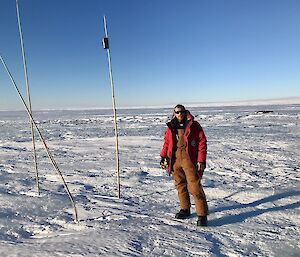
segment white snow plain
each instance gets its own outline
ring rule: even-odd
[[[210,209],[209,226],[205,228],[196,227],[196,216],[193,205],[191,218],[182,222],[174,220],[174,215],[179,209],[176,191],[172,179],[159,166],[160,154],[165,128],[172,108],[118,110],[118,117],[121,171],[121,199],[116,198],[117,192],[113,117],[111,110],[37,111],[33,114],[51,151],[63,174],[77,205],[80,224],[74,223],[72,206],[61,182],[50,163],[40,142],[37,143],[37,150],[41,192],[39,197],[36,192],[29,121],[25,112],[0,111],[0,192],[1,198],[0,221],[0,256],[73,256],[269,256],[300,256],[299,240],[300,230],[300,189],[299,185],[300,127],[300,105],[191,107],[190,111],[204,128],[208,141],[208,155],[207,168],[202,181]]]

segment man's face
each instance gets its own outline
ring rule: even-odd
[[[181,122],[182,122],[185,116],[185,111],[179,107],[174,109],[174,114],[178,121]]]

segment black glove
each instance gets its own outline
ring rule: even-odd
[[[169,158],[167,157],[161,157],[160,165],[161,169],[167,169],[167,168],[169,164]]]
[[[200,179],[202,179],[203,174],[206,167],[206,162],[197,162],[196,166],[198,175],[199,175]]]
[[[198,173],[200,171],[203,173],[206,167],[206,162],[197,162],[197,166],[196,164],[197,168]]]

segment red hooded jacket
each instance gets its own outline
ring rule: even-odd
[[[200,124],[196,121],[194,121],[194,117],[191,115],[189,111],[186,111],[186,125],[184,135],[184,140],[187,146],[186,151],[189,155],[192,162],[195,164],[198,162],[206,162],[207,148],[207,141],[203,130]],[[169,159],[168,172],[171,173],[173,169],[173,165],[175,160],[175,152],[176,150],[174,146],[176,146],[176,130],[174,126],[174,118],[169,122],[167,123],[167,127],[165,132],[163,148],[160,154],[161,157],[168,157]]]

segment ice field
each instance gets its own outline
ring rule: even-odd
[[[37,150],[41,195],[37,196],[33,164],[31,136],[28,117],[24,111],[0,111],[0,193],[1,199],[0,220],[0,256],[73,256],[253,256],[300,256],[299,240],[300,236],[300,105],[258,105],[260,106],[194,107],[188,108],[202,126],[208,139],[208,157],[207,168],[202,181],[210,209],[208,228],[196,227],[196,215],[193,208],[191,218],[182,222],[174,220],[174,215],[179,209],[176,191],[172,179],[159,167],[160,155],[166,123],[171,115],[172,108],[126,109],[118,110],[121,175],[121,199],[116,198],[117,182],[115,170],[115,143],[112,111],[103,110],[35,111],[34,117],[69,187],[78,208],[79,224],[74,223],[72,206],[61,182],[49,161],[41,143],[37,141]]]

